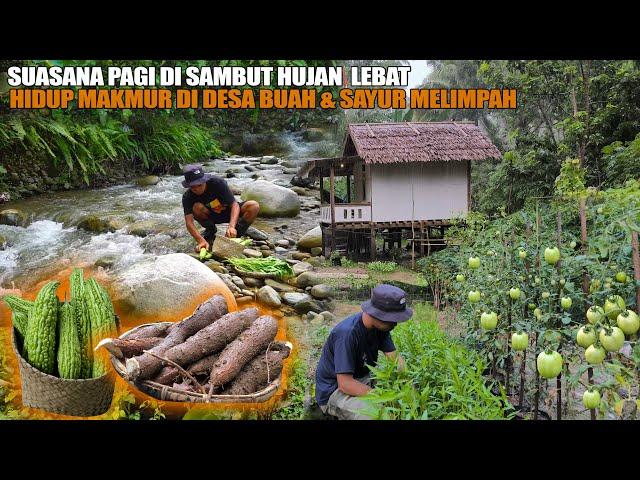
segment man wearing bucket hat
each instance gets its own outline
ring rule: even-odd
[[[209,249],[213,242],[217,231],[216,224],[229,223],[225,236],[232,238],[243,236],[258,214],[260,205],[254,200],[238,203],[225,180],[219,177],[205,173],[201,165],[186,165],[183,170],[185,179],[181,184],[188,189],[183,195],[182,201],[187,229],[197,243],[196,251],[205,248]],[[193,219],[206,229],[202,233],[198,232]]]
[[[362,311],[343,320],[333,328],[324,346],[316,371],[316,399],[323,413],[342,419],[369,419],[359,412],[367,406],[359,397],[364,396],[372,388],[367,365],[375,366],[379,350],[390,358],[397,358],[399,368],[404,368],[403,359],[397,353],[389,332],[399,323],[408,320],[414,312],[406,306],[406,293],[401,289],[385,283],[374,288],[370,299],[361,304]]]

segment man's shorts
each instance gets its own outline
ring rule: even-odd
[[[227,208],[224,212],[220,214],[216,214],[210,210],[211,213],[213,213],[212,218],[203,221],[196,219],[196,220],[205,230],[200,234],[209,242],[214,239],[217,231],[217,224],[229,223],[230,219],[231,212],[231,208]],[[238,202],[241,209],[245,202]]]

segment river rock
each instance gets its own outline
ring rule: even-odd
[[[143,221],[136,222],[132,224],[127,227],[127,232],[128,234],[140,237],[145,237],[149,235],[156,234],[163,232],[165,229],[163,226],[159,225],[153,220],[141,220]]]
[[[308,191],[304,188],[302,187],[295,186],[291,187],[292,192],[293,191],[297,194],[301,196],[306,196]]]
[[[323,250],[322,247],[314,247],[310,249],[311,255],[315,257],[322,255]]]
[[[260,205],[260,215],[267,217],[294,217],[298,215],[300,210],[300,202],[297,194],[291,190],[287,188],[275,185],[270,182],[263,180],[257,180],[251,184],[242,192],[242,200],[256,200]]]
[[[298,169],[294,169],[287,168],[283,169],[283,174],[290,175],[295,175],[298,173]]]
[[[262,258],[263,255],[262,255],[261,251],[256,250],[247,248],[245,249],[244,249],[242,253],[246,256],[252,258]]]
[[[297,168],[297,166],[295,163],[288,161],[283,161],[279,164],[284,168]]]
[[[264,241],[268,240],[269,236],[264,232],[256,228],[251,226],[247,230],[246,234],[252,239],[258,241]]]
[[[261,245],[258,250],[265,251],[271,250],[269,246],[267,245]]]
[[[289,241],[284,239],[281,239],[276,242],[276,246],[285,247],[285,248],[289,247]]]
[[[278,308],[281,306],[281,299],[279,295],[272,287],[268,286],[264,286],[258,290],[257,295],[257,300],[262,303],[268,306]]]
[[[234,257],[244,258],[243,250],[246,248],[239,243],[235,242],[230,239],[220,235],[216,235],[213,245],[212,252],[213,257],[219,260],[223,260]]]
[[[298,288],[305,288],[309,286],[314,286],[323,283],[323,279],[318,276],[315,272],[310,271],[306,271],[299,275],[296,279],[296,284]]]
[[[329,323],[335,323],[333,322],[337,321],[337,317],[332,313],[328,311],[324,311],[319,313],[324,317],[325,321]]]
[[[288,253],[288,249],[278,246],[275,248],[275,252],[280,254],[284,254]]]
[[[296,260],[304,260],[308,259],[311,255],[310,253],[296,251],[291,254],[292,258]]]
[[[154,257],[148,257],[135,263],[118,274],[112,284],[112,296],[114,303],[124,311],[135,316],[152,317],[179,320],[188,308],[194,308],[215,293],[223,294],[229,303],[230,310],[233,306],[233,296],[219,276],[197,260],[183,253],[175,253]]]
[[[294,306],[300,302],[309,300],[310,301],[312,300],[311,296],[305,293],[295,292],[287,292],[281,294],[282,299],[287,305]]]
[[[319,284],[312,287],[310,292],[311,296],[317,299],[324,299],[328,298],[333,295],[332,287],[326,284]]]
[[[117,262],[118,258],[114,256],[108,255],[110,256],[105,256],[98,259],[94,264],[96,267],[109,268],[110,268]]]
[[[296,290],[297,289],[293,286],[288,284],[283,283],[273,279],[269,278],[265,279],[265,284],[270,287],[279,292],[283,292],[286,293],[291,292],[295,292]]]
[[[320,226],[317,226],[309,231],[298,240],[297,245],[298,247],[303,248],[310,249],[314,247],[322,247],[322,232]]]
[[[320,313],[323,309],[319,304],[312,299],[308,298],[303,300],[296,303],[293,307],[298,313],[303,314],[307,313],[311,311]]]
[[[300,261],[298,260],[287,258],[283,259],[288,263],[293,266],[294,265],[298,263],[300,263]]]
[[[314,184],[314,179],[301,177],[298,175],[294,175],[290,182],[291,185],[296,186],[307,188],[311,188]]]
[[[118,229],[118,225],[115,224],[111,218],[103,218],[96,215],[86,215],[80,219],[77,227],[94,233],[100,233],[113,232]],[[122,226],[124,226],[124,222],[122,222]]]
[[[261,165],[262,164],[273,165],[278,163],[278,158],[274,156],[262,156],[260,160]]]
[[[270,250],[261,250],[262,258],[263,256],[265,258],[270,256],[274,253]]]
[[[246,287],[245,283],[242,278],[239,277],[235,275],[234,274],[231,278],[232,282],[241,289],[246,289]]]
[[[6,237],[2,235],[0,235],[0,250],[4,250],[8,243]]]
[[[256,170],[255,167],[254,167],[250,165],[246,165],[245,167],[244,165],[244,169],[250,172],[254,172]]]
[[[293,266],[293,271],[296,276],[313,269],[313,267],[311,264],[304,262],[300,262],[294,265]]]
[[[206,263],[207,267],[211,269],[213,271],[219,274],[227,274],[229,273],[228,269],[223,266],[219,264],[214,264]]]
[[[158,184],[160,181],[160,177],[155,175],[147,175],[149,176],[144,176],[137,179],[136,181],[136,185],[145,187],[146,186],[152,186]]]
[[[20,226],[25,227],[27,224],[27,215],[20,210],[16,209],[5,209],[0,211],[0,224],[14,226]]]
[[[258,288],[263,287],[265,283],[263,279],[256,278],[250,277],[246,277],[243,279],[246,286],[252,288]]]
[[[239,305],[249,303],[253,301],[253,297],[251,296],[241,296],[236,298],[236,303]]]

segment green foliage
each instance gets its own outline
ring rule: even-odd
[[[303,418],[305,410],[304,404],[305,394],[312,382],[307,375],[307,364],[299,357],[293,360],[291,368],[291,372],[287,380],[287,391],[286,398],[273,414],[270,419],[283,420],[295,420]]]
[[[405,420],[422,419],[505,419],[504,403],[506,398],[493,395],[482,374],[485,367],[483,360],[475,353],[442,332],[434,318],[436,313],[428,304],[414,305],[415,311],[413,319],[396,327],[391,334],[399,352],[405,360],[405,371],[398,371],[397,361],[384,358],[371,371],[376,387],[363,398],[370,406],[366,414],[376,419],[401,419]]]
[[[640,178],[640,134],[638,134],[633,141],[627,143],[618,141],[606,146],[602,150],[603,154],[604,172],[606,176],[605,185],[610,186],[615,186],[620,185],[628,180]]]
[[[377,261],[366,264],[369,271],[379,273],[391,273],[398,269],[398,265],[394,262],[390,262]]]

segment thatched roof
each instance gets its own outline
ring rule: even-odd
[[[501,155],[499,151],[473,122],[405,122],[403,123],[370,123],[349,125],[343,153],[344,156],[358,155],[368,164],[384,163],[471,160],[499,159]]]

